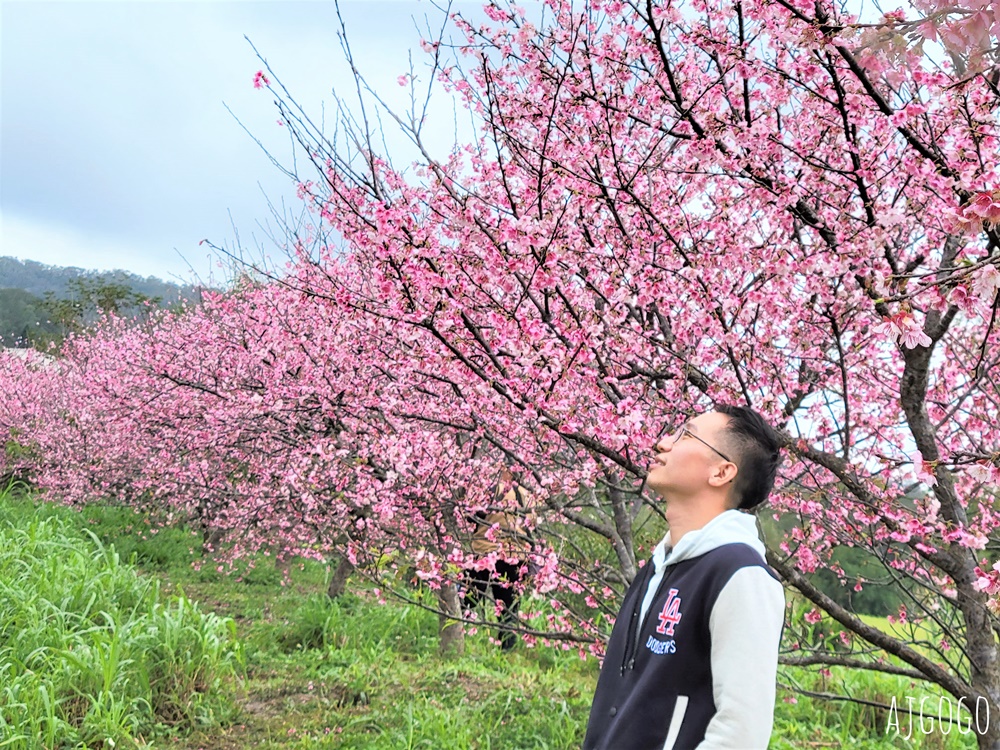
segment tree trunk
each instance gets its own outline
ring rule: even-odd
[[[1000,750],[1000,650],[993,627],[993,620],[986,606],[988,597],[975,589],[977,556],[971,549],[954,546],[937,562],[956,582],[956,603],[964,618],[966,639],[965,650],[970,663],[970,682],[976,702],[968,705],[980,750]],[[904,369],[900,384],[900,403],[916,445],[923,460],[933,464],[936,481],[931,489],[940,506],[941,517],[954,527],[961,528],[969,525],[967,508],[961,503],[954,476],[942,461],[936,429],[928,414],[927,397],[931,373],[931,358],[934,348],[933,344],[903,349]],[[935,312],[928,315],[924,327],[940,338],[950,321]]]
[[[327,593],[330,599],[335,599],[342,595],[345,591],[348,580],[351,574],[354,570],[354,566],[346,557],[340,556],[336,566],[333,570],[328,586]]]
[[[965,586],[960,586],[958,592],[959,606],[964,604],[967,633],[967,650],[972,663],[971,682],[972,688],[987,700],[980,699],[974,704],[970,701],[968,707],[972,715],[971,719],[972,729],[977,732],[978,750],[1000,750],[1000,663],[996,641],[989,614],[985,606],[984,597],[964,590]]]
[[[979,750],[1000,750],[1000,738],[996,729],[992,723],[996,720],[992,714],[989,718],[990,724],[986,733],[978,735],[978,746]],[[986,719],[981,711],[980,720],[984,728],[986,725]],[[976,728],[975,722],[976,720],[975,712],[973,712],[972,722],[974,731]]]
[[[457,586],[452,583],[444,583],[438,593],[439,607],[439,650],[442,655],[452,655],[459,656],[464,653],[464,629],[461,620],[461,603],[459,599]]]

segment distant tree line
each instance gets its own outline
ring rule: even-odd
[[[166,305],[185,299],[197,299],[202,287],[169,282],[152,276],[144,277],[122,270],[101,272],[73,267],[52,266],[29,260],[21,260],[10,257],[0,257],[0,288],[11,288],[20,289],[42,298],[46,292],[51,292],[58,297],[63,297],[70,289],[70,283],[79,278],[98,279],[106,282],[123,285],[146,298],[160,297]]]
[[[56,333],[57,327],[49,320],[49,316],[45,308],[45,300],[24,290],[15,288],[1,288],[0,293],[0,344],[5,347],[23,347],[28,345],[31,339],[40,336],[50,337]]]
[[[190,285],[178,285],[152,277],[145,278],[123,271],[104,272],[86,271],[82,269],[49,266],[36,262],[0,256],[0,347],[43,347],[60,341],[71,332],[79,330],[95,322],[103,312],[133,318],[144,318],[151,309],[200,302],[201,288]]]

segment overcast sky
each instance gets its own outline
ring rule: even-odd
[[[339,44],[336,11],[332,2],[286,0],[282,2],[93,1],[0,0],[0,254],[52,264],[98,269],[121,268],[143,275],[190,281],[192,270],[202,279],[225,277],[201,239],[234,249],[237,241],[250,250],[275,247],[267,235],[276,228],[267,201],[298,210],[294,187],[235,120],[224,105],[279,159],[287,163],[290,152],[286,130],[280,127],[270,93],[252,88],[254,73],[262,67],[244,37],[248,36],[300,103],[317,116],[333,89],[348,95],[354,90]],[[408,53],[422,66],[417,25],[440,24],[440,12],[427,1],[347,0],[341,7],[356,61],[375,89],[401,108],[408,99],[396,78],[409,70]],[[454,141],[453,108],[439,94],[440,130],[435,141],[443,148]],[[462,13],[476,12],[479,3],[460,3]]]

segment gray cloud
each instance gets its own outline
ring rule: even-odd
[[[351,93],[353,87],[339,48],[334,7],[324,2],[25,2],[4,1],[0,45],[0,107],[0,192],[2,253],[49,262],[122,267],[141,273],[185,273],[176,251],[192,258],[200,273],[208,271],[201,239],[232,245],[237,229],[246,244],[269,244],[258,224],[269,217],[262,192],[298,211],[293,188],[225,109],[225,102],[278,159],[289,162],[287,134],[278,127],[269,92],[252,89],[252,75],[260,66],[243,36],[249,36],[301,102],[315,114],[330,100],[330,89]],[[418,37],[411,15],[438,14],[427,2],[354,2],[342,7],[358,62],[396,107],[406,100],[394,79],[408,68],[407,50],[413,47],[419,60]],[[388,139],[391,151],[404,149],[402,139]]]

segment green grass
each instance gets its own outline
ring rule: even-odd
[[[94,506],[80,511],[0,497],[0,528],[58,530],[59,543],[84,551],[72,553],[16,542],[24,559],[7,572],[0,564],[0,585],[11,586],[11,576],[31,567],[50,581],[65,579],[44,606],[25,587],[20,596],[36,615],[7,623],[13,639],[0,648],[0,713],[9,709],[11,676],[19,673],[18,701],[33,701],[22,736],[43,738],[4,744],[9,735],[0,728],[0,748],[110,747],[102,738],[121,738],[116,744],[185,750],[255,748],[355,748],[359,749],[438,748],[481,750],[567,750],[581,745],[599,668],[593,660],[582,662],[574,650],[520,644],[511,654],[498,651],[486,627],[467,637],[464,656],[443,658],[437,654],[437,616],[416,605],[380,601],[368,587],[354,581],[352,591],[334,602],[325,597],[326,566],[304,561],[282,569],[267,557],[231,576],[201,556],[199,536],[179,527],[154,531],[155,524],[127,509]],[[945,750],[976,747],[968,735],[921,734],[918,726],[906,741],[908,717],[899,714],[901,736],[886,732],[888,717],[879,709],[806,697],[800,690],[853,696],[888,705],[894,695],[902,709],[908,696],[938,695],[904,678],[832,669],[827,676],[803,669],[782,668],[779,693],[771,748],[915,748]],[[12,658],[11,643],[40,643],[33,624],[43,606],[51,619],[76,626],[86,647],[48,648],[32,668],[37,682],[25,683],[24,655]],[[162,715],[172,703],[140,693],[143,658],[131,643],[139,643],[161,663],[172,663],[174,672],[148,680],[165,694],[188,697],[176,702],[174,724]],[[94,718],[86,729],[68,729],[50,717],[85,707]],[[120,591],[113,599],[90,600],[91,588],[80,581],[103,581],[99,588]],[[76,684],[78,689],[67,692],[37,690],[44,672],[52,684]],[[431,604],[430,592],[413,590],[413,597]],[[131,560],[143,574],[138,577],[122,560]],[[55,565],[57,557],[73,563],[64,570]],[[220,668],[206,668],[212,658]]]
[[[976,747],[975,734],[962,734],[956,725],[946,725],[944,733],[932,718],[937,715],[942,691],[934,686],[902,677],[866,671],[832,667],[824,674],[801,668],[781,667],[779,671],[779,684],[789,686],[779,690],[771,750],[789,750],[809,747],[854,748],[872,750],[891,748],[911,748],[915,750],[969,750]],[[801,691],[849,697],[863,701],[891,706],[894,698],[897,710],[894,716],[882,709],[849,701],[834,701],[807,697]],[[940,704],[947,718],[950,706],[955,710],[956,700],[945,697]],[[919,711],[920,701],[925,699],[923,725]],[[912,717],[907,712],[908,698],[912,698]],[[960,730],[967,730],[968,716]]]
[[[312,579],[311,565],[290,571],[291,585],[285,587],[248,583],[235,588],[230,581],[202,582],[196,586],[206,601],[228,600],[226,611],[242,623],[248,667],[243,714],[227,733],[196,736],[184,747],[341,748],[496,748],[550,749],[580,747],[596,675],[596,663],[583,663],[575,653],[522,647],[506,655],[489,642],[486,632],[468,637],[464,656],[444,658],[437,655],[437,617],[416,605],[380,603],[372,593],[348,594],[333,602],[320,593],[324,581]]]
[[[47,510],[35,514],[33,506],[4,497],[0,507],[0,747],[14,749],[145,746],[145,737],[215,726],[228,721],[239,709],[227,692],[226,680],[241,671],[241,651],[233,623],[201,609],[182,595],[162,597],[157,580],[140,577],[114,550]]]

